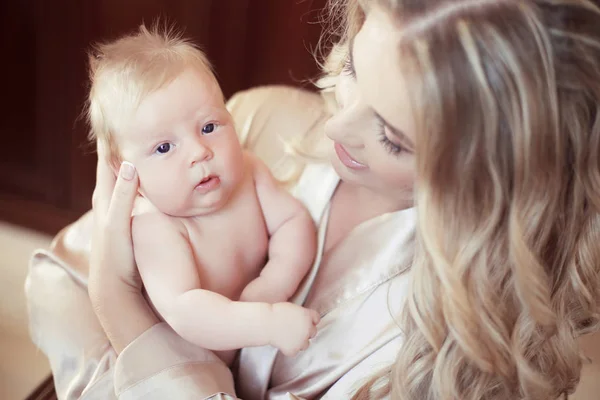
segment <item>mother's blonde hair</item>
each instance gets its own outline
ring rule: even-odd
[[[600,290],[600,9],[590,0],[373,0],[389,11],[403,33],[398,49],[398,59],[412,90],[418,129],[416,135],[418,233],[417,255],[411,271],[413,281],[402,322],[405,338],[396,364],[358,391],[356,399],[376,398],[391,391],[393,399],[446,400],[554,399],[574,391],[579,380],[582,361],[576,337],[598,327]],[[364,18],[354,1],[348,1],[346,26],[336,51],[340,53]],[[335,56],[326,67],[335,75]]]

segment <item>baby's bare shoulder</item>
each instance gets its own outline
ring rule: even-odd
[[[185,226],[179,218],[172,217],[157,211],[153,211],[135,215],[132,219],[132,236],[135,242],[135,238],[154,237],[163,237],[168,235],[183,234],[187,236],[187,230]]]
[[[244,151],[244,158],[246,165],[247,169],[251,171],[253,176],[262,175],[266,174],[270,176],[272,175],[270,171],[265,162],[255,155],[248,151]]]

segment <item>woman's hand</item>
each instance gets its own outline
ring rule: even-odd
[[[90,273],[89,290],[92,297],[102,297],[103,284],[118,281],[132,290],[141,291],[141,280],[134,261],[131,234],[131,215],[138,186],[138,179],[134,166],[129,163],[122,163],[117,179],[108,163],[104,148],[99,142],[96,185],[92,198],[94,223],[90,264]]]
[[[131,233],[131,216],[139,182],[134,166],[129,163],[123,163],[116,178],[108,163],[108,158],[103,145],[99,142],[98,147],[97,179],[93,197],[93,216],[94,220],[88,289],[93,307],[108,337],[116,351],[119,352],[142,333],[159,321],[158,320],[141,294],[142,283],[134,260]]]

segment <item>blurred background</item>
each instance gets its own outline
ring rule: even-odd
[[[49,246],[52,236],[89,209],[95,180],[95,153],[86,140],[88,128],[81,116],[87,92],[87,52],[94,42],[110,40],[135,29],[143,22],[149,25],[158,18],[165,22],[172,23],[203,48],[214,66],[225,95],[229,97],[237,91],[260,85],[283,84],[311,88],[309,81],[319,74],[313,55],[322,30],[321,21],[325,0],[0,0],[0,76],[2,80],[0,134],[5,147],[0,156],[0,400],[23,399],[48,375],[49,368],[45,359],[29,341],[23,286],[30,255],[34,249]]]
[[[94,180],[95,158],[91,147],[86,145],[87,125],[80,117],[84,106],[87,86],[87,52],[93,43],[113,39],[136,28],[143,22],[150,24],[159,17],[164,21],[172,22],[204,49],[214,66],[226,97],[240,90],[264,84],[284,84],[309,86],[305,80],[317,76],[318,68],[311,51],[316,47],[321,31],[320,18],[326,0],[94,0],[14,1],[2,0],[0,4],[0,51],[3,61],[0,65],[3,82],[1,93],[3,116],[0,120],[0,132],[7,147],[0,156],[0,219],[52,234],[90,208]]]

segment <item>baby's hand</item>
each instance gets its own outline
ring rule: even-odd
[[[308,348],[310,339],[316,335],[317,330],[316,326],[320,320],[319,314],[315,311],[290,303],[277,303],[272,305],[272,321],[270,326],[271,334],[271,345],[278,348],[285,356],[294,356],[299,352]]]

